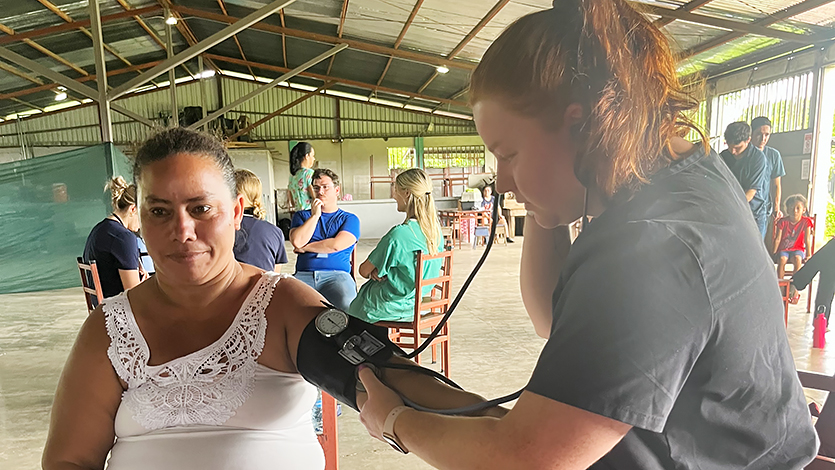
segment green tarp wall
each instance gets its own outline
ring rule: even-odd
[[[109,193],[104,193],[104,185],[112,175],[122,175],[130,182],[130,163],[126,156],[110,143],[32,159],[0,164],[0,293],[29,292],[80,286],[80,278],[75,260],[82,255],[87,236],[91,228],[111,212]]]

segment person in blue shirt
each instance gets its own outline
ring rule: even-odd
[[[293,216],[289,237],[297,257],[295,277],[320,292],[327,300],[338,308],[347,311],[352,301],[356,296],[356,283],[351,274],[351,254],[360,235],[360,224],[357,216],[337,208],[340,191],[339,177],[329,169],[317,169],[313,176],[313,187],[316,197],[311,204],[311,209],[296,212]]]
[[[761,116],[753,119],[751,124],[752,132],[752,145],[762,151],[766,158],[767,173],[769,176],[770,184],[766,186],[765,198],[767,202],[768,213],[776,220],[782,218],[784,213],[780,210],[781,204],[781,178],[786,175],[785,169],[780,152],[776,149],[767,145],[772,131],[772,123],[767,117]]]
[[[233,250],[237,261],[255,266],[266,271],[280,272],[280,265],[288,263],[284,242],[283,232],[275,225],[265,220],[266,211],[261,201],[263,188],[260,179],[251,171],[244,169],[235,169],[235,175],[236,189],[238,194],[242,196],[244,201],[244,214],[239,228],[236,232],[235,241]]]
[[[763,239],[766,233],[768,220],[767,189],[770,184],[766,158],[762,151],[751,144],[751,127],[745,122],[733,122],[726,129],[724,135],[728,148],[722,151],[720,155],[740,184],[750,207],[758,228]]]
[[[136,186],[125,181],[120,175],[109,180],[105,188],[111,192],[112,213],[93,228],[87,238],[82,258],[85,263],[96,261],[103,295],[106,298],[114,296],[139,284],[141,280],[140,275],[140,253],[136,233],[139,228],[139,216],[136,203]]]

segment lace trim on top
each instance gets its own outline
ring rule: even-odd
[[[150,351],[132,313],[126,292],[105,301],[103,307],[108,335],[111,340],[107,355],[119,377],[128,384],[128,389],[123,392],[122,401],[137,422],[150,431],[169,427],[195,425],[221,425],[234,415],[236,410],[249,398],[254,389],[256,364],[264,346],[266,327],[265,311],[270,302],[276,282],[288,276],[275,273],[264,273],[245,301],[229,328],[220,339],[203,349],[157,366],[149,366]]]

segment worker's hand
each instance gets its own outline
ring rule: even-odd
[[[775,212],[775,219],[779,219],[783,217],[784,215],[780,209],[776,209]]]
[[[360,410],[360,420],[372,437],[381,440],[385,421],[389,413],[395,408],[404,404],[397,394],[380,382],[372,369],[364,365],[359,365],[359,378],[366,391],[365,393],[357,391],[357,403]]]
[[[298,254],[302,254],[306,252],[303,246],[299,248],[294,248],[294,253]]]
[[[311,203],[311,216],[319,217],[322,213],[323,202],[319,199],[318,198],[314,198]]]
[[[369,274],[369,279],[375,281],[379,281],[377,282],[383,281],[387,279],[387,276],[379,276],[377,267]]]

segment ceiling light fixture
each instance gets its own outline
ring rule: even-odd
[[[173,16],[169,16],[165,19],[165,23],[172,26],[177,24],[178,22],[177,18]]]
[[[55,97],[55,101],[63,101],[67,99],[68,97],[67,93],[65,92],[58,92]]]
[[[445,74],[449,72],[449,68],[445,66],[441,65],[441,66],[436,67],[436,71],[441,74]]]

